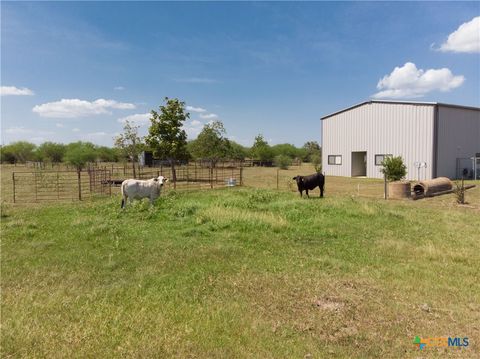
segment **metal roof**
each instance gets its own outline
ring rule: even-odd
[[[398,104],[421,105],[425,105],[440,106],[458,108],[464,109],[468,109],[480,111],[479,107],[466,106],[460,105],[450,104],[435,102],[428,102],[406,101],[401,101],[379,100],[369,100],[338,111],[325,116],[321,117],[321,120],[324,120],[335,115],[345,112],[350,110],[367,104],[376,103]]]

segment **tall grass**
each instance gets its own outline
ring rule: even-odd
[[[480,252],[478,211],[459,208],[432,208],[418,203],[382,201],[347,196],[303,199],[294,193],[238,188],[203,192],[181,193],[172,191],[159,199],[153,208],[146,202],[137,202],[123,211],[119,208],[119,198],[103,199],[80,203],[8,208],[1,222],[2,236],[2,357],[202,357],[206,358],[243,357],[291,358],[296,357],[417,357],[419,353],[412,343],[414,336],[468,336],[472,345],[459,351],[450,348],[425,350],[421,356],[438,357],[442,355],[475,357],[479,355],[480,289]]]

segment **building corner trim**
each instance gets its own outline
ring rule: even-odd
[[[437,176],[438,154],[438,134],[439,128],[438,130],[439,124],[439,106],[437,103],[434,108],[433,127],[433,145],[432,166],[432,178],[436,178]]]

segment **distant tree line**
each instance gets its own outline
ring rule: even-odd
[[[6,145],[0,146],[1,163],[16,163],[35,162],[56,163],[67,162],[76,153],[80,152],[89,159],[87,162],[101,161],[102,162],[116,162],[122,160],[121,152],[116,148],[112,148],[105,146],[99,146],[92,143],[79,141],[66,144],[51,142],[45,142],[38,146],[32,143],[25,141],[19,141]]]
[[[14,142],[0,147],[0,159],[2,163],[24,163],[29,161],[49,163],[67,163],[81,170],[88,162],[132,162],[134,168],[139,154],[144,150],[151,150],[156,157],[168,161],[171,165],[174,174],[175,162],[179,160],[199,160],[210,161],[213,166],[219,161],[252,159],[257,161],[275,163],[277,167],[286,168],[295,160],[306,162],[312,162],[317,169],[321,163],[321,149],[317,141],[308,141],[300,148],[288,143],[270,146],[261,133],[254,138],[252,147],[243,146],[228,138],[226,130],[221,121],[214,121],[206,124],[196,139],[188,141],[182,124],[189,118],[189,113],[185,111],[185,103],[175,99],[165,98],[165,104],[159,107],[159,111],[151,111],[151,124],[147,137],[141,138],[138,134],[138,127],[126,121],[123,132],[114,139],[115,146],[111,148],[106,146],[98,146],[92,143],[79,141],[67,144],[49,142],[45,142],[38,146],[32,143],[25,141]]]
[[[270,146],[263,138],[261,134],[257,136],[254,146],[246,147],[224,137],[219,139],[208,132],[217,130],[211,129],[223,124],[219,123],[208,124],[204,130],[198,138],[187,142],[187,159],[212,160],[216,162],[228,159],[238,160],[251,159],[267,162],[274,161],[277,156],[282,156],[293,160],[298,159],[304,162],[314,162],[321,157],[321,147],[315,142],[308,142],[302,147],[296,147],[291,144],[281,144]],[[26,141],[19,141],[6,145],[0,146],[1,163],[21,163],[32,162],[57,163],[67,162],[73,153],[81,151],[88,158],[88,162],[111,162],[132,161],[133,156],[128,148],[99,146],[89,142],[80,141],[66,144],[51,142],[45,142],[38,146]],[[141,143],[137,147],[137,156],[144,150],[150,150],[145,144]],[[210,143],[217,144],[211,148]]]

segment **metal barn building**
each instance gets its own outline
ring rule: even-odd
[[[407,168],[407,179],[411,180],[441,177],[458,178],[464,170],[467,177],[477,176],[480,171],[480,108],[439,103],[417,102],[379,101],[373,100],[361,103],[326,116],[322,117],[322,168],[326,175],[355,177],[360,176],[375,178],[382,178],[380,163],[386,155],[402,156]]]

